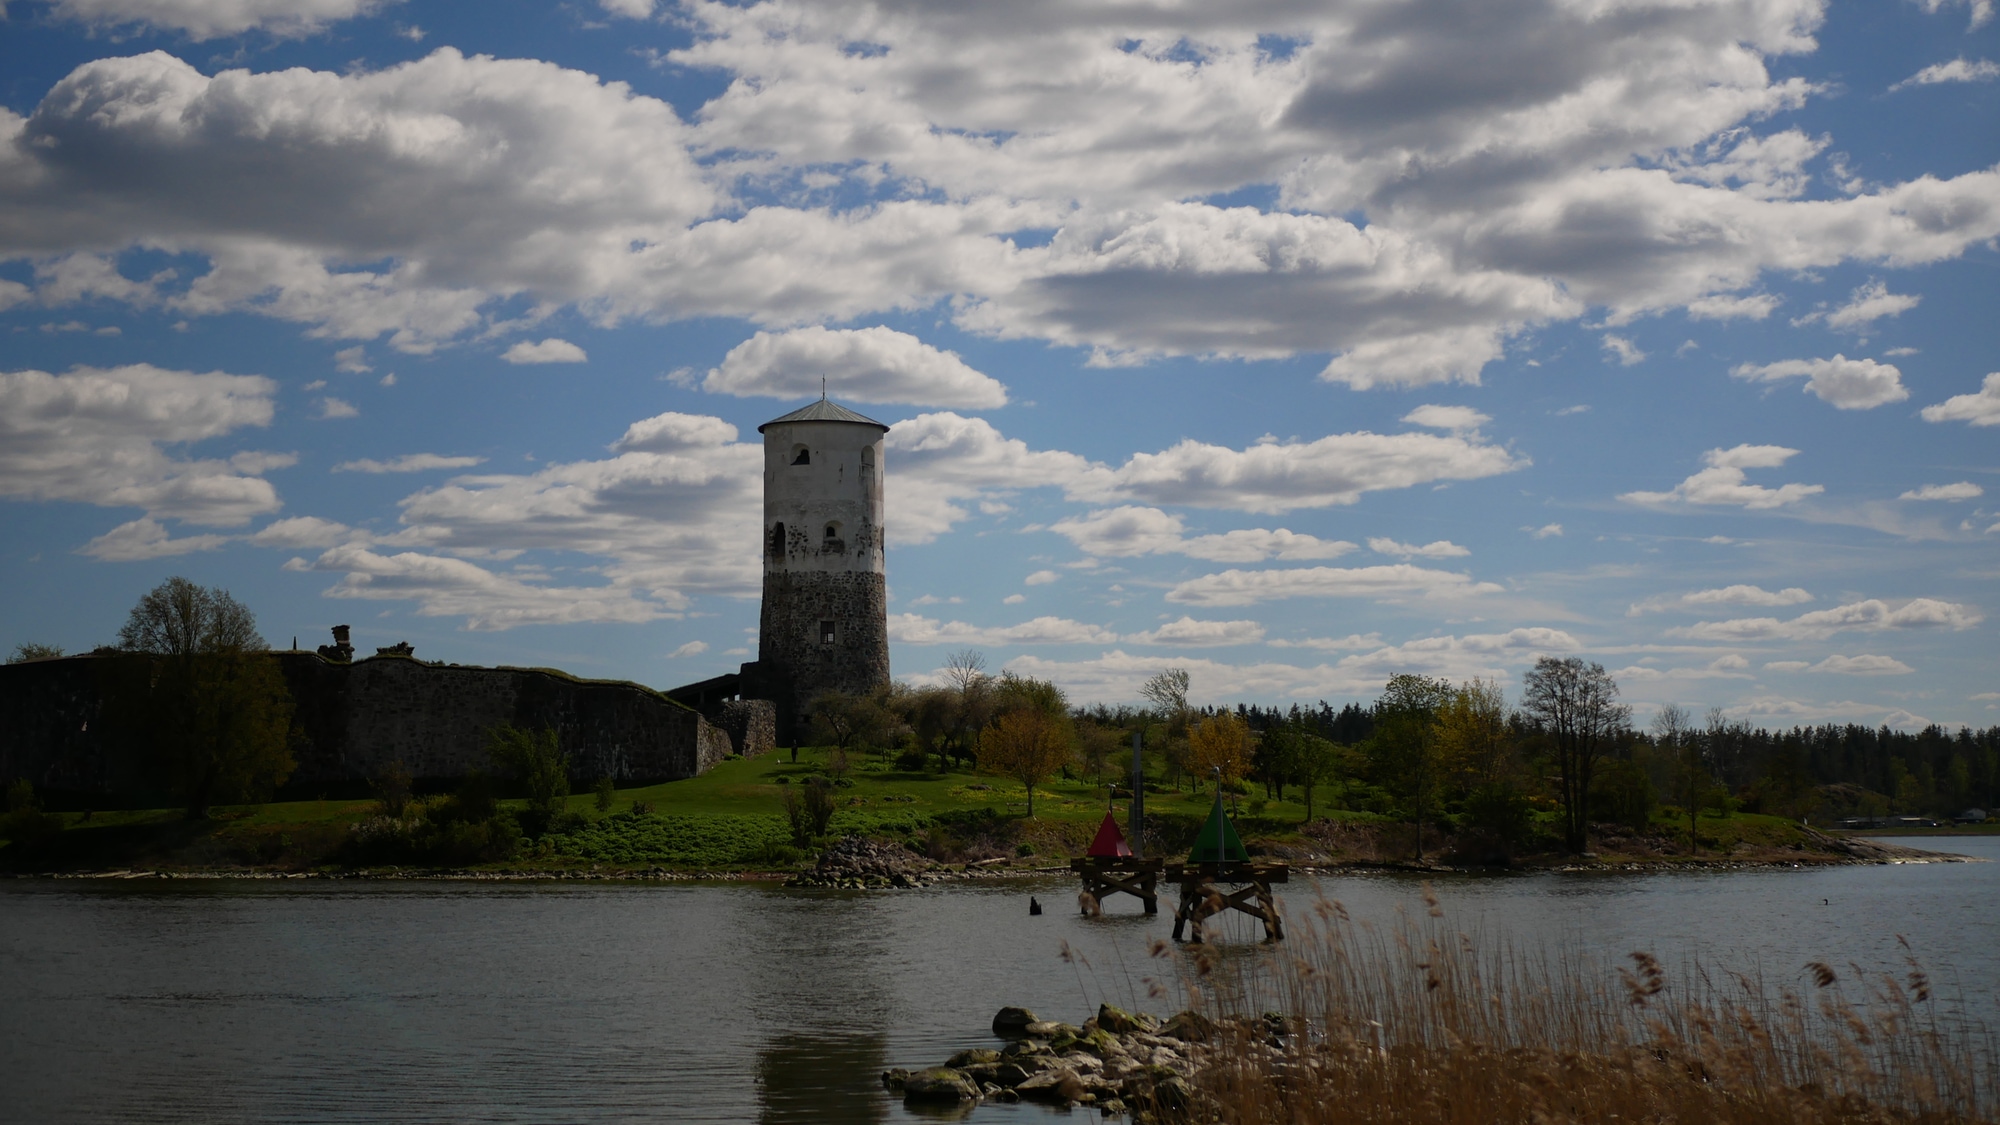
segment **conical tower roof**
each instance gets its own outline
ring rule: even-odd
[[[1249,858],[1241,840],[1224,810],[1219,788],[1214,806],[1208,819],[1198,834],[1188,858],[1188,863],[1236,863],[1247,862]]]
[[[761,434],[768,426],[785,423],[806,422],[843,422],[874,426],[887,433],[890,427],[831,401],[823,395],[821,399],[759,426],[758,430]]]

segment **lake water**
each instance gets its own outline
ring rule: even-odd
[[[27,1122],[465,1122],[636,1121],[889,1122],[913,1118],[876,1083],[884,1067],[934,1065],[959,1048],[993,1044],[985,1029],[997,1007],[1024,1003],[1043,1017],[1082,1021],[1103,998],[1129,1003],[1160,964],[1146,957],[1147,939],[1169,934],[1171,913],[1148,918],[1127,898],[1100,920],[1079,917],[1071,880],[1048,878],[889,892],[798,891],[759,885],[13,881],[0,886],[0,1120]],[[1979,1010],[2000,1005],[2000,862],[1677,874],[1449,876],[1434,882],[1455,925],[1584,948],[1612,960],[1634,949],[1764,970],[1767,979],[1796,981],[1807,959],[1899,968],[1898,934]],[[1304,915],[1317,893],[1339,899],[1355,918],[1391,920],[1395,908],[1420,909],[1416,878],[1366,873],[1299,880],[1284,890],[1290,914]],[[2000,861],[2000,838],[1960,837],[1906,842]],[[1051,1110],[988,1104],[971,1121],[1038,1121]],[[1088,958],[1089,969],[1057,955],[1064,940]],[[1255,938],[1246,919],[1227,936],[1248,946]],[[1031,893],[1049,912],[1028,915]]]

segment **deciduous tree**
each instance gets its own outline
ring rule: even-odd
[[[111,663],[106,695],[112,729],[148,772],[180,796],[190,819],[202,819],[216,801],[262,798],[286,780],[295,766],[288,747],[293,704],[280,670],[257,631],[251,611],[222,590],[203,587],[175,576],[141,597],[120,633],[120,647],[135,658]]]
[[[1617,703],[1618,686],[1602,665],[1577,658],[1542,657],[1524,677],[1523,709],[1549,739],[1554,756],[1564,842],[1570,853],[1582,853],[1587,847],[1590,786],[1597,763],[1629,719],[1629,708]]]

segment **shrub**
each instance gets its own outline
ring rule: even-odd
[[[0,817],[0,836],[19,846],[29,845],[55,834],[63,828],[64,821],[60,815],[44,812],[35,798],[32,783],[25,778],[18,778],[8,789],[6,796],[6,814]]]
[[[497,764],[511,772],[522,787],[528,799],[529,811],[545,824],[560,810],[571,789],[567,773],[569,757],[560,750],[555,731],[551,729],[525,730],[501,723],[489,732],[489,752]]]
[[[609,812],[613,806],[615,793],[615,787],[613,779],[608,776],[600,778],[594,786],[594,792],[596,808],[601,812]]]

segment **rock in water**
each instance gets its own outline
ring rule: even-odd
[[[1024,1034],[1028,1025],[1039,1021],[1034,1013],[1024,1008],[1010,1006],[1001,1008],[993,1019],[991,1027],[994,1034],[1004,1036],[1018,1036]]]
[[[954,1102],[980,1099],[980,1088],[962,1071],[950,1068],[934,1068],[908,1074],[902,1081],[902,1090],[906,1101],[939,1102]]]

